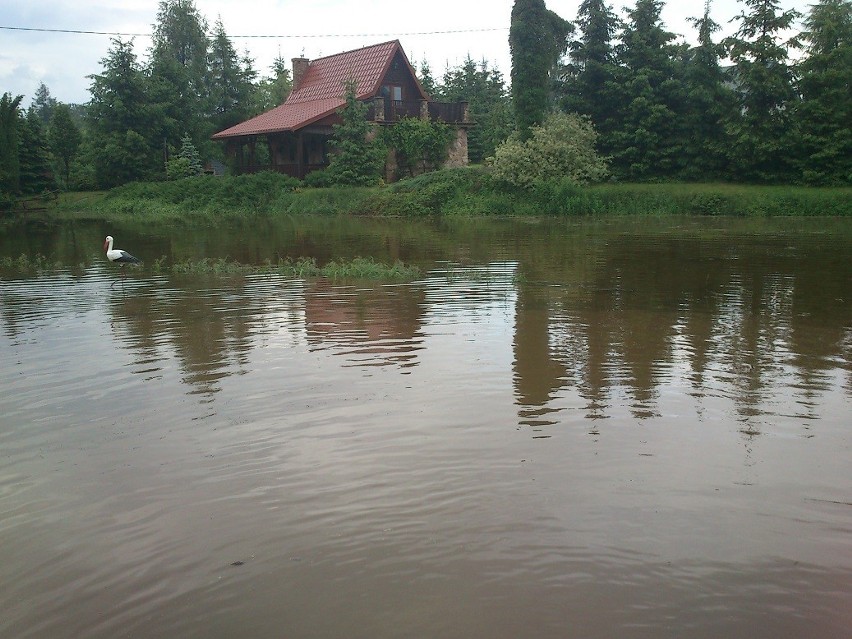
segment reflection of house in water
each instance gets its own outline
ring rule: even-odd
[[[369,287],[339,286],[325,280],[316,280],[305,289],[305,319],[307,340],[312,350],[332,349],[335,354],[342,355],[354,364],[365,366],[379,366],[391,364],[407,367],[417,366],[417,352],[423,347],[421,333],[424,293],[420,287],[378,285]]]

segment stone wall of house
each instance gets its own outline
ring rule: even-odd
[[[444,168],[450,168],[466,166],[469,164],[468,147],[468,142],[467,129],[463,127],[456,128],[456,137],[451,143],[448,152],[448,157],[444,164]]]

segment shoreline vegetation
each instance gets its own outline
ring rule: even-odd
[[[355,257],[349,260],[333,260],[320,266],[315,259],[304,257],[296,259],[288,258],[256,265],[243,263],[227,258],[205,258],[197,260],[183,260],[170,264],[164,256],[153,261],[150,267],[144,265],[139,267],[156,275],[169,274],[175,275],[231,277],[255,275],[277,275],[287,278],[308,279],[323,278],[333,280],[383,280],[408,281],[416,279],[421,273],[418,267],[397,261],[392,264],[378,262],[368,257]],[[15,258],[9,257],[0,258],[0,274],[33,275],[54,271],[66,270],[70,267],[60,262],[55,262],[40,254],[32,256],[23,254]],[[77,265],[78,270],[85,270],[86,265]]]
[[[380,187],[306,187],[296,179],[270,172],[237,176],[200,176],[165,182],[129,184],[104,192],[62,194],[57,200],[46,202],[42,211],[20,214],[25,217],[66,219],[141,220],[190,225],[258,216],[295,215],[301,214],[410,217],[449,216],[573,217],[594,216],[663,216],[680,215],[758,217],[783,216],[852,217],[852,187],[773,186],[713,183],[607,183],[579,186],[568,180],[541,182],[527,188],[512,187],[495,179],[486,169],[475,167],[439,170]]]

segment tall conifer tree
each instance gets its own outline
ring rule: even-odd
[[[152,122],[152,113],[145,77],[135,55],[132,42],[114,39],[106,58],[101,61],[104,67],[103,73],[90,76],[92,83],[90,90],[91,98],[87,111],[88,128],[90,132],[96,178],[99,187],[107,188],[152,176],[162,168],[157,150]]]
[[[252,108],[254,87],[252,83],[255,73],[250,66],[246,67],[238,56],[226,33],[221,20],[216,21],[208,53],[208,92],[213,128],[218,131],[234,125],[254,115]]]
[[[790,116],[796,105],[797,96],[794,90],[792,70],[788,64],[788,48],[799,46],[797,38],[781,41],[781,34],[790,29],[800,15],[796,10],[781,11],[778,0],[740,0],[748,9],[738,16],[739,28],[735,35],[725,41],[729,56],[735,67],[734,79],[740,108],[734,112],[731,122],[731,162],[740,179],[758,182],[780,181],[792,177],[794,139]]]
[[[614,125],[615,103],[613,92],[616,72],[613,40],[619,25],[617,16],[603,0],[583,0],[578,10],[576,23],[580,36],[570,44],[569,63],[564,70],[561,105],[564,110],[577,112],[590,117],[596,129],[604,138]]]
[[[628,20],[621,37],[622,42],[618,49],[618,58],[623,76],[618,99],[620,110],[619,126],[609,135],[613,170],[630,179],[642,180],[654,177],[671,176],[678,172],[682,165],[683,133],[679,116],[683,109],[683,86],[677,68],[680,57],[680,50],[673,44],[674,34],[665,30],[661,18],[662,0],[637,0],[635,7],[628,12]]]
[[[685,75],[686,89],[686,108],[683,118],[688,139],[684,147],[685,163],[682,176],[690,180],[729,179],[733,177],[727,172],[727,157],[725,123],[728,116],[736,108],[733,92],[725,85],[725,77],[719,62],[725,50],[722,45],[713,41],[713,35],[722,28],[710,17],[711,1],[706,0],[703,17],[689,19],[698,31],[698,45],[688,52]]]
[[[852,185],[852,95],[852,3],[848,0],[822,0],[817,4],[813,5],[806,19],[803,38],[807,46],[807,55],[798,68],[800,78],[798,85],[802,100],[795,117],[800,131],[801,151],[798,161],[799,174],[805,182],[817,184]]]
[[[4,93],[0,99],[0,195],[10,198],[20,192],[20,168],[19,157],[20,125],[19,108],[24,96],[20,95],[14,97],[8,93]]]
[[[516,0],[512,10],[509,40],[512,59],[511,87],[515,111],[516,124],[522,140],[531,136],[531,127],[542,123],[551,108],[551,73],[568,46],[568,37],[573,31],[573,25],[547,9],[543,0]]]
[[[182,137],[187,131],[196,143],[206,141],[214,128],[209,122],[210,108],[208,97],[208,54],[207,21],[199,12],[192,0],[161,0],[153,33],[151,54],[148,71],[151,78],[151,101],[158,107],[160,124],[162,129],[160,134],[167,145],[175,149],[179,148]]]

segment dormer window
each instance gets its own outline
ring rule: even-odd
[[[398,85],[383,85],[380,92],[383,97],[388,98],[395,101],[402,101],[402,87]]]

